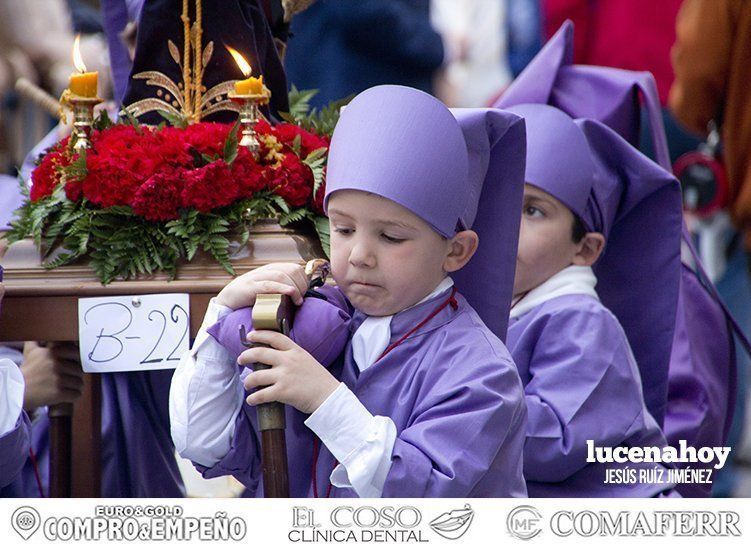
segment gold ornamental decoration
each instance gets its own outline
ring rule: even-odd
[[[181,18],[183,24],[184,38],[182,54],[176,44],[172,40],[168,40],[167,45],[171,57],[182,70],[182,82],[176,83],[163,73],[156,71],[146,71],[132,75],[133,79],[145,80],[147,85],[158,87],[155,97],[142,99],[126,107],[125,111],[136,117],[151,111],[162,111],[183,119],[189,123],[198,123],[205,116],[221,111],[230,111],[239,112],[240,107],[226,96],[233,90],[234,80],[223,82],[207,90],[203,84],[203,76],[205,67],[209,62],[214,52],[214,42],[210,41],[204,48],[202,44],[202,11],[201,0],[195,0],[195,21],[191,23],[189,12],[189,0],[184,0]]]

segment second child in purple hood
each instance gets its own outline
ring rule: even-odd
[[[527,170],[508,345],[523,380],[528,411],[527,435],[524,452],[524,470],[530,497],[650,497],[670,492],[672,483],[614,478],[609,469],[649,469],[661,466],[657,463],[625,464],[593,461],[588,454],[592,447],[663,447],[667,444],[660,428],[646,407],[644,393],[664,391],[677,303],[680,261],[681,209],[678,181],[639,153],[613,131],[594,120],[574,120],[559,110],[546,105],[527,105],[508,108],[525,119],[527,126]],[[648,366],[638,366],[628,341],[632,340],[653,355]]]

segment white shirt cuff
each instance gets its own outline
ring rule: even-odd
[[[0,391],[2,391],[2,395],[0,395],[0,437],[10,432],[15,428],[22,411],[25,386],[23,375],[17,365],[9,359],[0,359]]]
[[[179,454],[183,457],[209,467],[220,461],[231,449],[237,414],[242,408],[245,394],[236,363],[225,348],[205,331],[232,310],[216,303],[213,298],[209,304],[203,323],[191,350],[183,354],[172,378],[169,402],[172,439]]]
[[[343,382],[304,423],[317,435],[340,463],[331,474],[330,482],[338,488],[353,488],[360,497],[380,497],[391,465],[391,455],[396,438],[396,426],[390,418],[372,415]]]

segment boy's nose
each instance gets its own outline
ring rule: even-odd
[[[370,268],[374,267],[376,263],[376,259],[373,252],[366,243],[358,242],[353,245],[349,255],[349,264],[356,267],[363,267]]]

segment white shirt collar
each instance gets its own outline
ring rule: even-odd
[[[525,314],[544,302],[564,295],[577,294],[590,296],[599,300],[595,287],[597,283],[597,279],[591,267],[571,265],[558,272],[537,287],[529,291],[519,299],[515,299],[510,312],[510,317],[515,318]]]
[[[387,348],[391,337],[390,324],[394,314],[387,316],[370,316],[366,318],[355,332],[352,338],[353,359],[361,372],[370,367]],[[406,309],[411,308],[436,297],[455,284],[451,277],[445,277],[435,289],[420,301]]]

